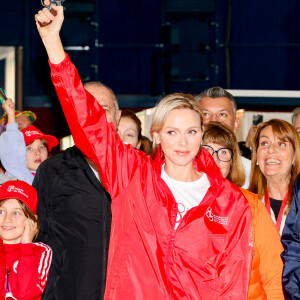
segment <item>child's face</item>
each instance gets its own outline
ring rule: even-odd
[[[48,156],[48,152],[47,148],[43,143],[41,139],[36,139],[35,141],[30,144],[26,146],[27,158],[27,168],[33,171],[36,171],[38,167]]]
[[[4,243],[9,244],[16,244],[22,242],[22,236],[24,232],[25,228],[25,222],[27,219],[22,208],[21,207],[20,202],[16,199],[9,199],[4,202],[0,208],[0,236]]]

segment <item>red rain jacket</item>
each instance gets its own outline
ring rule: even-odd
[[[75,67],[67,56],[58,66],[50,63],[52,79],[54,84],[76,144],[82,151],[98,165],[102,181],[112,197],[112,224],[110,241],[105,299],[246,299],[250,276],[252,253],[251,212],[249,205],[238,188],[222,177],[221,173],[208,152],[204,151],[194,160],[194,167],[198,170],[206,173],[211,186],[200,205],[192,209],[184,216],[176,231],[174,227],[177,213],[177,204],[170,190],[161,178],[162,152],[159,150],[155,160],[121,141],[112,123],[107,124],[105,112],[91,94],[85,91]]]

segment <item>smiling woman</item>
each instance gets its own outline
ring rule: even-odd
[[[300,171],[300,141],[298,133],[292,125],[285,121],[276,119],[263,123],[259,126],[254,139],[254,148],[252,152],[252,161],[251,180],[249,190],[258,194],[260,199],[264,202],[273,220],[276,224],[278,230],[281,235],[285,222],[286,216],[292,203],[293,193],[293,186],[296,178]]]
[[[65,53],[60,40],[59,33],[63,20],[63,8],[54,6],[55,16],[45,9],[35,16],[38,30],[49,56],[52,80],[61,103],[77,147],[98,166],[101,179],[112,199],[112,223],[109,250],[105,299],[246,299],[248,290],[252,253],[251,214],[250,207],[238,188],[223,178],[211,155],[206,151],[199,152],[202,138],[202,118],[197,102],[191,95],[181,94],[170,94],[159,102],[154,113],[151,134],[155,143],[159,145],[155,158],[135,149],[130,145],[123,143],[112,124],[107,122],[105,112],[93,96],[85,91],[76,68]]]

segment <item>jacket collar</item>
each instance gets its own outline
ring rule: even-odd
[[[206,173],[207,176],[214,193],[218,194],[219,191],[222,184],[223,179],[222,174],[219,168],[216,164],[213,158],[210,153],[206,150],[202,149],[197,154],[193,163],[194,168],[198,171]],[[161,177],[161,170],[162,166],[165,162],[163,152],[160,146],[159,145],[154,161],[154,166],[158,177]]]

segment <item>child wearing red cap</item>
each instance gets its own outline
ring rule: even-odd
[[[31,300],[36,299],[40,299],[46,285],[50,268],[52,256],[52,251],[50,247],[41,243],[31,243],[38,232],[38,220],[35,214],[36,212],[38,198],[35,189],[24,181],[6,181],[0,188],[0,284],[0,299],[26,299]]]
[[[58,144],[58,140],[53,136],[44,134],[34,126],[32,125],[25,128],[20,131],[16,122],[15,111],[15,105],[11,99],[7,99],[2,106],[7,115],[7,130],[0,135],[0,158],[8,176],[15,176],[20,180],[26,181],[28,184],[32,184],[36,170],[41,163],[46,159],[47,159],[52,148]]]

